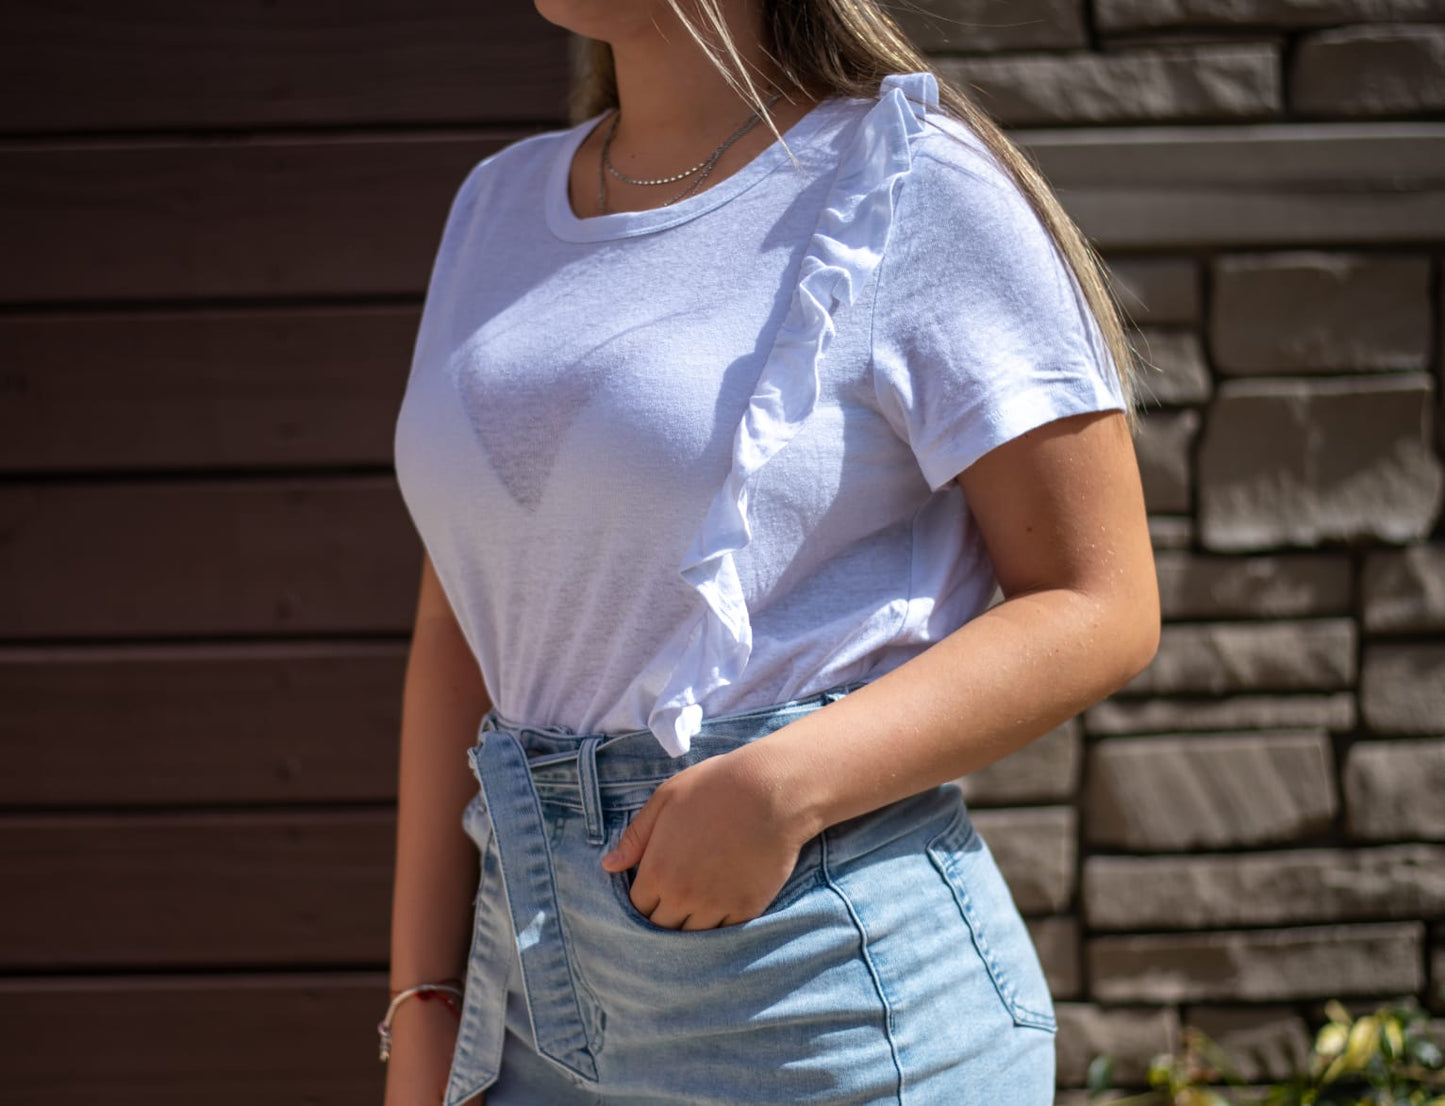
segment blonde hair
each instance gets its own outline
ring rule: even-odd
[[[1073,272],[1109,350],[1125,401],[1125,416],[1132,435],[1138,429],[1135,351],[1125,334],[1125,313],[1116,300],[1103,261],[1059,202],[1033,161],[963,92],[940,76],[875,0],[763,0],[763,51],[780,69],[783,81],[808,97],[840,96],[875,99],[885,75],[929,71],[938,82],[940,106],[978,135],[1019,188]],[[682,0],[667,0],[680,22],[738,94],[756,110],[778,139],[783,139],[729,31],[718,0],[686,0],[697,11],[702,27],[683,10]],[[572,123],[580,123],[619,104],[611,45],[589,38],[581,42],[578,70],[569,105]]]

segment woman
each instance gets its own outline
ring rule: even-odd
[[[953,779],[1005,756],[1128,682],[1157,649],[1159,603],[1131,432],[1129,352],[1095,258],[1026,161],[976,108],[937,79],[870,0],[537,0],[541,15],[591,41],[574,127],[522,139],[476,165],[456,195],[437,254],[396,437],[397,478],[427,551],[405,691],[392,956],[388,1105],[872,1103],[1034,1105],[1053,1101],[1055,1018],[1037,952]]]

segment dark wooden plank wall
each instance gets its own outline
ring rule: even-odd
[[[564,120],[567,42],[524,1],[365,0],[339,8],[308,0],[204,5],[25,1],[0,7],[0,746],[8,760],[0,778],[0,1102],[7,1103],[379,1103],[374,1025],[385,997],[399,698],[421,551],[394,486],[390,451],[423,291],[447,204],[468,168],[499,145]],[[1270,120],[1204,106],[1193,122],[1099,127],[1084,111],[1065,126],[1013,130],[1091,239],[1120,268],[1129,304],[1179,381],[1140,441],[1145,490],[1177,580],[1169,619],[1279,620],[1278,596],[1201,598],[1222,566],[1196,526],[1193,420],[1228,416],[1209,389],[1232,373],[1205,355],[1220,324],[1249,336],[1261,321],[1217,316],[1206,290],[1258,250],[1402,254],[1431,283],[1400,287],[1439,313],[1438,244],[1445,239],[1445,132],[1435,118],[1302,118],[1280,97]],[[1051,770],[1041,791],[982,793],[979,805],[1068,804],[994,813],[1023,834],[993,838],[1026,907],[1056,993],[1068,1003],[1060,1074],[1079,1088],[1100,994],[1146,995],[1138,1016],[1184,1016],[1145,985],[1146,963],[1099,967],[1121,935],[1096,931],[1075,888],[1095,846],[1075,783]],[[1009,18],[1011,50],[1088,49],[1079,5],[1053,5],[1059,22]],[[1373,917],[1431,920],[1437,966],[1440,921],[1407,880]],[[1159,975],[1192,985],[1201,948],[1190,933],[1157,960]],[[1221,922],[1206,891],[1180,905],[1185,929],[1242,924],[1241,948],[1259,921]],[[1302,617],[1355,609],[1301,578]],[[1164,679],[1149,706],[1189,702],[1197,688]],[[1239,564],[1249,575],[1295,572],[1274,554]],[[1233,707],[1270,686],[1231,671]],[[1365,305],[1394,278],[1378,274],[1340,302]],[[1075,754],[1096,759],[1095,737],[1149,728],[1115,718]],[[1335,739],[1355,743],[1352,682]],[[1153,1036],[1130,1031],[1139,1072],[1156,1049]],[[1365,613],[1363,654],[1403,643],[1371,631]],[[1336,369],[1290,363],[1300,385]],[[1436,325],[1416,367],[1439,366]],[[1415,455],[1422,429],[1402,426],[1394,438]],[[1071,68],[1068,81],[1093,90],[1095,71]],[[1338,879],[1357,841],[1342,836]],[[1105,57],[1126,38],[1094,36]]]
[[[428,271],[448,202],[469,167],[505,142],[566,121],[567,41],[523,0],[199,5],[147,0],[120,7],[87,0],[72,4],[8,3],[0,20],[0,717],[0,887],[0,1059],[6,1103],[380,1103],[374,1024],[385,1003],[400,689],[421,553],[391,474],[392,435]]]

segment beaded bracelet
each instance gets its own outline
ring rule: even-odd
[[[408,988],[390,990],[390,1002],[384,1017],[377,1027],[380,1039],[379,1055],[382,1062],[387,1062],[390,1056],[391,1024],[395,1011],[404,1000],[414,995],[423,1001],[438,997],[455,1012],[460,1013],[459,1001],[463,999],[462,982],[460,978],[455,977],[440,983],[423,983]]]

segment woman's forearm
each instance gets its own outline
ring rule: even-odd
[[[811,833],[972,772],[1018,749],[1124,685],[1153,659],[1158,639],[1157,606],[1120,595],[1103,597],[1065,587],[1016,595],[986,611],[897,668],[839,700],[751,743],[745,753],[759,757],[757,772]]]
[[[404,683],[399,765],[396,852],[391,937],[390,984],[393,990],[464,974],[478,874],[477,849],[462,827],[463,811],[478,787],[466,761],[466,750],[475,743],[481,718],[491,705],[479,668],[439,588],[428,561],[424,573]]]

